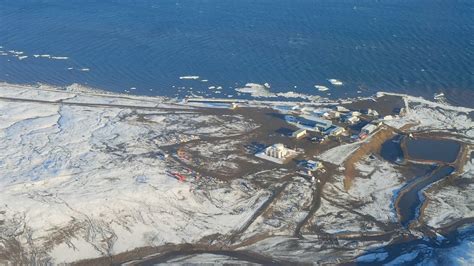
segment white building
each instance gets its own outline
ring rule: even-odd
[[[368,124],[363,127],[362,126],[361,133],[365,133],[365,134],[369,135],[374,132],[377,128],[377,125],[369,123],[370,124]]]
[[[337,106],[336,109],[338,112],[349,112],[350,110],[342,106]]]
[[[266,148],[265,150],[265,154],[268,156],[273,157],[279,159],[286,157],[288,154],[288,150],[283,146],[285,145],[278,143],[280,144],[275,144]]]
[[[340,118],[341,114],[340,112],[334,110],[330,110],[330,111],[323,113],[323,115],[322,116],[327,119],[331,119]]]
[[[362,115],[360,112],[356,111],[352,111],[351,113],[351,117],[352,116],[358,117]]]
[[[279,143],[266,147],[263,151],[256,154],[257,157],[271,161],[276,163],[283,164],[289,159],[294,158],[297,154],[298,153],[294,150],[286,148],[283,144]]]
[[[369,108],[367,111],[367,113],[368,115],[378,117],[379,115],[379,113],[375,110]]]
[[[352,123],[350,124],[354,124],[360,121],[360,118],[356,116],[352,116],[348,118],[347,117],[347,122]]]

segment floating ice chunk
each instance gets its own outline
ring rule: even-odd
[[[9,50],[8,52],[15,55],[21,55],[25,53],[21,51]]]
[[[273,93],[271,93],[267,87],[263,85],[255,83],[248,83],[242,88],[237,88],[236,91],[238,92],[250,94],[253,97],[275,97],[277,96]]]
[[[73,70],[75,68],[71,67],[66,68],[69,70]]]
[[[182,76],[180,77],[179,78],[179,79],[184,80],[196,80],[200,78],[199,76]]]
[[[40,57],[45,58],[51,58],[51,55],[47,54],[42,54],[44,55],[40,55]]]
[[[307,95],[299,93],[292,91],[289,91],[287,92],[274,94],[279,97],[290,98],[307,98]]]
[[[264,85],[267,89],[271,89],[269,88],[271,87],[269,83],[264,83]]]
[[[28,58],[28,56],[19,56],[18,59],[21,60]]]
[[[39,56],[41,55],[37,54],[32,55],[36,58],[41,57]]]
[[[320,91],[327,91],[330,89],[328,87],[321,85],[315,85],[314,87]]]
[[[222,86],[219,86],[215,89],[220,90],[224,89],[223,88]]]
[[[216,87],[214,86],[209,86],[208,89],[211,90],[216,89]]]
[[[81,68],[80,71],[86,72],[91,70],[88,68]]]
[[[130,90],[136,90],[136,87],[131,87]]]
[[[328,80],[332,85],[337,86],[342,86],[343,84],[343,82],[337,79],[328,79]]]
[[[207,79],[203,79],[203,80],[200,81],[202,82],[208,82],[208,80]]]
[[[60,60],[65,60],[69,59],[69,57],[59,56],[52,56],[51,59]]]
[[[436,93],[434,94],[434,98],[435,100],[439,100],[444,99],[445,95],[443,92],[439,92],[441,93]]]

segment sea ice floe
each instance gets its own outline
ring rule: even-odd
[[[21,55],[25,53],[21,51],[9,50],[8,52],[15,55]]]
[[[201,77],[197,76],[182,76],[180,77],[179,78],[179,79],[184,80],[197,80]]]
[[[315,85],[314,87],[320,91],[325,92],[323,91],[327,91],[330,89],[326,86],[320,85]]]
[[[237,88],[236,91],[249,94],[253,97],[259,98],[260,97],[276,97],[276,95],[275,94],[270,92],[266,86],[260,84],[254,83],[248,83],[242,88]]]
[[[61,56],[52,56],[51,59],[60,60],[65,60],[69,59],[69,57]]]
[[[332,85],[337,86],[342,86],[343,84],[343,82],[337,79],[328,79],[328,80]]]

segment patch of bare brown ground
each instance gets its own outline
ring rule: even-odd
[[[372,153],[378,153],[383,143],[394,136],[395,132],[393,128],[383,125],[377,132],[372,135],[368,141],[364,143],[353,153],[352,153],[344,163],[345,170],[344,173],[344,187],[346,191],[350,189],[352,182],[356,175],[357,171],[355,166],[357,162],[366,156]]]

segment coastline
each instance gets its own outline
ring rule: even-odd
[[[79,175],[91,182],[99,181],[98,185],[103,185],[100,190],[83,191],[87,194],[101,192],[99,193],[106,193],[107,197],[102,199],[102,196],[96,198],[98,204],[105,204],[108,197],[119,200],[113,193],[107,191],[107,186],[115,186],[115,181],[117,186],[124,191],[133,192],[130,189],[141,191],[140,182],[144,182],[155,190],[164,192],[169,190],[177,194],[168,194],[167,196],[178,199],[182,198],[187,203],[183,205],[174,201],[170,202],[162,198],[166,204],[175,204],[187,212],[191,212],[194,210],[186,206],[186,204],[197,204],[198,210],[205,213],[205,208],[209,208],[214,210],[216,215],[224,210],[213,205],[215,199],[206,202],[207,205],[202,206],[195,202],[206,201],[206,197],[203,197],[207,190],[197,193],[189,191],[182,184],[178,184],[169,178],[163,170],[169,167],[167,162],[154,162],[153,157],[148,157],[152,151],[169,151],[170,155],[175,148],[173,145],[191,145],[186,147],[193,157],[197,157],[194,153],[199,152],[201,146],[194,147],[192,144],[200,139],[206,142],[207,140],[218,141],[225,141],[223,146],[234,145],[225,138],[236,136],[240,138],[259,130],[265,132],[261,125],[265,119],[264,115],[277,106],[282,105],[287,105],[294,106],[296,102],[290,101],[271,101],[249,100],[245,103],[239,103],[239,110],[233,111],[226,108],[217,110],[208,106],[201,104],[185,103],[181,99],[161,97],[136,96],[119,94],[107,93],[78,86],[58,89],[57,87],[44,85],[38,87],[0,83],[0,91],[2,104],[9,103],[8,108],[4,109],[6,116],[4,114],[3,119],[8,118],[8,109],[13,108],[16,104],[27,103],[32,105],[34,110],[40,110],[44,106],[50,106],[45,109],[51,109],[50,113],[45,114],[44,117],[46,124],[38,126],[38,131],[33,130],[32,133],[39,132],[43,132],[44,128],[48,129],[50,127],[55,130],[48,132],[46,136],[53,136],[58,133],[56,129],[56,125],[62,126],[75,120],[69,121],[63,117],[71,116],[70,119],[81,119],[77,121],[89,121],[89,113],[100,115],[100,121],[105,120],[99,124],[108,130],[104,131],[96,131],[88,137],[84,139],[84,144],[95,144],[90,147],[96,149],[103,146],[104,152],[99,156],[108,156],[115,153],[123,153],[127,156],[123,156],[119,154],[111,160],[104,161],[104,165],[109,164],[114,167],[127,167],[127,160],[138,163],[145,161],[152,166],[152,170],[159,171],[159,174],[148,172],[139,176],[146,176],[145,181],[134,173],[138,170],[133,167],[130,169],[126,168],[126,171],[130,171],[130,177],[135,179],[131,184],[129,179],[110,181],[107,179],[101,179],[100,175],[94,176],[91,180],[89,174],[73,171],[68,173],[58,174],[49,171],[50,165],[40,169],[46,173],[38,180],[34,180],[22,179],[21,173],[17,178],[22,182],[11,180],[3,184],[8,195],[4,195],[6,202],[13,204],[16,196],[25,193],[23,196],[31,196],[30,191],[24,188],[33,188],[33,191],[44,189],[48,189],[49,186],[55,187],[59,184],[74,184],[74,176]],[[415,103],[420,105],[419,109],[412,110],[409,107],[407,113],[404,117],[385,122],[396,128],[400,128],[421,118],[421,123],[410,129],[410,132],[415,132],[420,130],[441,132],[448,133],[453,132],[448,128],[442,128],[442,124],[439,124],[436,119],[428,120],[426,114],[435,115],[446,115],[446,112],[451,112],[446,116],[453,118],[452,122],[459,128],[462,120],[465,116],[459,115],[455,116],[456,113],[467,114],[474,112],[474,110],[464,107],[451,106],[433,102],[420,98],[402,94],[384,93],[379,93],[371,97],[364,98],[363,100],[374,100],[387,96],[394,96],[401,97],[404,101],[407,107]],[[253,190],[258,192],[253,196],[247,195],[241,184],[237,182],[230,181],[231,187],[225,187],[228,185],[220,179],[214,179],[212,187],[223,186],[217,190],[209,188],[212,193],[216,193],[219,202],[232,209],[226,214],[230,217],[236,214],[240,222],[245,222],[254,210],[255,205],[259,205],[270,197],[270,191],[262,188],[255,188],[256,184],[261,181],[257,178],[254,185],[247,184],[246,186],[254,187]],[[194,122],[175,129],[178,131],[186,133],[189,137],[195,136],[199,137],[191,140],[180,140],[177,135],[177,139],[167,139],[159,135],[160,130],[167,132],[176,124],[185,121],[184,119]],[[309,203],[303,203],[297,206],[298,211],[295,215],[297,225],[301,216],[305,222],[309,222],[303,228],[301,241],[304,241],[315,233],[310,230],[308,225],[315,222],[311,219],[305,217],[305,208]],[[310,193],[312,184],[304,180],[296,179],[291,181],[301,185],[296,186],[292,186],[288,182],[282,189],[287,193],[295,193],[295,195]],[[342,104],[349,105],[361,99],[350,99],[341,101],[305,102],[299,102],[295,105],[301,106],[314,107],[324,107]],[[469,124],[464,124],[464,130],[457,130],[458,134],[457,138],[467,143],[472,146],[474,142],[473,136],[474,132],[469,129]],[[211,234],[212,230],[206,227],[189,229],[191,233],[197,230],[205,230],[209,231],[199,237],[185,240],[185,243],[195,242],[196,243],[205,243]],[[282,236],[289,235],[294,225],[288,225],[280,228],[276,231],[269,230],[269,240],[283,232]],[[228,205],[227,201],[236,201],[237,199],[250,208],[244,213],[238,214],[237,210]],[[216,233],[221,233],[221,229],[230,234],[235,230],[224,223],[230,222],[225,218],[216,225]],[[229,118],[236,127],[227,129],[221,125],[224,121],[217,123],[211,122],[220,116]],[[109,247],[98,246],[95,248],[107,250],[110,253],[102,255],[116,256],[112,258],[120,258],[127,255],[122,254],[119,250],[115,251]],[[105,144],[111,141],[107,137],[115,134],[124,139],[115,146],[108,146]],[[237,198],[227,198],[222,195],[220,190],[244,191],[232,196],[237,196]],[[73,136],[80,142],[84,137],[79,134],[79,128],[75,129],[63,137]],[[263,224],[259,224],[257,218],[257,222],[252,220],[248,231],[256,230],[258,232],[257,228],[265,228]],[[344,234],[351,234],[346,232],[332,233],[331,238],[344,242]],[[7,128],[11,129],[14,124],[19,125],[25,121],[26,117],[18,117],[18,121],[11,121]],[[225,241],[225,237],[221,236],[223,240],[218,237],[212,241],[222,250],[222,246]],[[20,127],[19,131],[12,132],[7,134],[8,138],[14,138],[16,134],[25,134]],[[45,200],[52,200],[47,196],[39,194],[35,194],[38,199]],[[324,182],[333,183],[335,187],[340,185],[337,180],[333,180],[329,178]],[[244,236],[238,241],[244,241],[255,236],[253,232],[252,234]],[[101,230],[112,230],[106,226],[98,222],[94,226],[104,226]],[[120,146],[130,141],[133,145],[124,149]],[[362,239],[372,231],[361,230]],[[69,140],[61,138],[60,140],[65,141],[63,145],[74,145]],[[24,116],[25,114],[12,110],[12,116],[16,118],[20,113]],[[270,164],[261,163],[263,166],[271,170],[274,166]],[[187,222],[179,225],[180,230],[186,230]],[[70,198],[67,204],[77,204],[76,199]],[[77,146],[85,156],[89,151],[86,149],[82,150],[81,146]],[[189,161],[184,161],[189,169],[194,162]],[[285,259],[276,257],[267,252],[262,252],[275,259]],[[170,240],[175,241],[179,248],[179,240],[168,236]],[[166,244],[166,241],[161,240],[151,246],[158,246],[158,243]],[[22,174],[31,174],[39,169],[32,169],[31,171],[25,172]],[[442,109],[443,113],[437,114],[432,111],[438,109]],[[261,118],[252,112],[258,113],[257,110],[262,110]],[[148,130],[152,129],[156,132],[151,135],[144,130]],[[250,176],[243,178],[243,180],[254,180],[254,177]],[[124,251],[133,254],[142,254],[141,252],[133,251]],[[156,188],[153,186],[159,186],[166,183],[166,188]],[[435,229],[440,232],[444,232],[444,227],[439,227]],[[108,236],[114,238],[121,238],[115,233]],[[158,142],[162,144],[153,147],[146,147]],[[176,229],[168,229],[167,234],[172,234]],[[257,238],[256,239],[255,246],[264,239]],[[143,243],[139,244],[141,240],[135,239],[137,245],[145,246]],[[158,206],[164,202],[155,202],[154,209]],[[416,112],[424,108],[428,111],[424,113]],[[127,222],[129,227],[133,229],[133,222]],[[150,190],[148,196],[155,196],[155,193]],[[232,170],[232,163],[224,166]],[[275,183],[275,187],[270,188],[280,187],[280,181]],[[367,241],[367,247],[372,246],[373,242]],[[27,133],[23,138],[22,142],[29,138]],[[203,215],[201,223],[208,222]],[[138,200],[131,194],[127,194],[128,197]],[[202,125],[202,120],[207,124],[212,124],[212,126]],[[130,135],[126,134],[125,130],[132,130]],[[57,153],[56,149],[51,149],[51,154]],[[56,176],[48,181],[48,175]],[[15,211],[15,208],[10,207],[8,212]],[[72,156],[67,153],[60,153],[64,156]],[[114,227],[114,231],[125,233]],[[108,125],[107,121],[110,121],[116,124]],[[18,152],[28,152],[27,148]],[[24,209],[26,214],[32,210]],[[32,125],[26,122],[24,127]],[[109,175],[105,172],[101,172],[101,175]],[[282,176],[289,175],[283,171]],[[163,209],[164,214],[170,210]],[[272,205],[272,208],[277,208],[278,205]],[[119,216],[119,219],[128,219],[124,217]],[[93,167],[87,171],[95,171]],[[60,198],[56,198],[52,202],[60,200]],[[282,202],[283,206],[286,206],[287,202]],[[321,211],[317,207],[316,214]],[[32,202],[33,206],[40,203]],[[163,135],[175,134],[170,132]],[[282,182],[286,182],[287,179],[283,178]],[[113,215],[110,219],[117,219]],[[193,129],[192,133],[187,132],[191,129]],[[394,226],[388,223],[387,227]],[[38,118],[33,115],[33,120]],[[277,198],[276,202],[283,199]],[[274,129],[268,129],[270,133]],[[70,188],[79,189],[74,186]],[[106,213],[105,209],[100,211]],[[253,156],[249,161],[254,160]],[[111,172],[112,175],[118,172]],[[331,225],[324,225],[330,228]],[[288,239],[295,239],[293,236]],[[245,250],[245,247],[238,248]],[[86,126],[82,130],[86,131]],[[329,164],[331,159],[327,159]],[[319,194],[314,194],[316,198]],[[129,204],[124,201],[124,205]],[[428,200],[424,204],[429,204]],[[55,160],[60,158],[53,157]],[[17,206],[19,209],[24,207]],[[113,205],[115,209],[118,206]],[[64,245],[61,247],[67,249]],[[347,254],[343,256],[348,256],[351,254]],[[51,121],[47,120],[52,117]],[[62,113],[58,116],[58,112]],[[218,128],[217,132],[214,128]],[[60,165],[57,167],[65,167]],[[172,118],[172,120],[165,122]],[[99,137],[99,139],[93,139]]]

